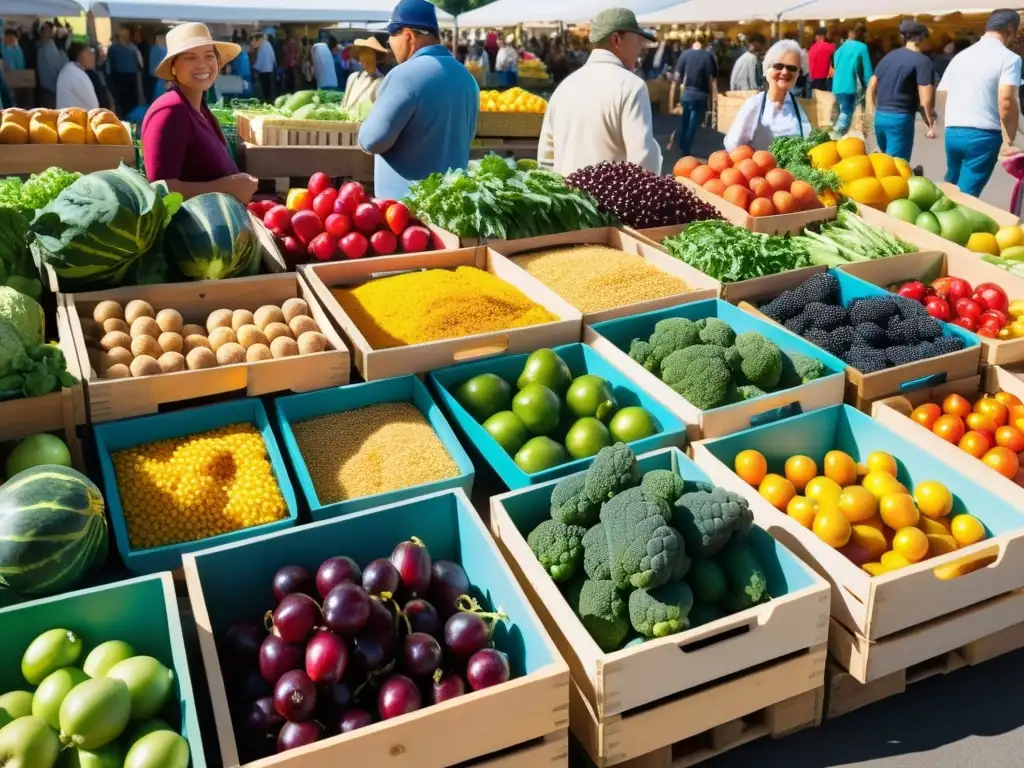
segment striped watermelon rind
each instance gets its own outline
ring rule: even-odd
[[[44,465],[25,470],[10,478],[0,489],[0,585],[23,595],[41,596],[65,591],[79,583],[103,555],[108,536],[104,500],[98,487],[80,472],[64,466]]]
[[[183,277],[194,280],[223,279],[257,274],[259,266],[259,244],[246,209],[236,198],[220,193],[205,193],[184,202],[167,227],[163,247],[174,269]]]

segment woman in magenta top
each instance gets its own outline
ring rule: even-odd
[[[213,85],[221,68],[240,54],[240,47],[235,44],[215,41],[204,23],[185,23],[174,28],[166,34],[167,54],[156,70],[156,76],[174,84],[150,106],[143,121],[141,139],[147,176],[151,181],[164,180],[171,191],[179,192],[186,198],[209,192],[222,192],[247,204],[257,187],[257,179],[240,172],[230,154],[219,124],[205,103],[205,94]]]

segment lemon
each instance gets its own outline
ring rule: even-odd
[[[968,240],[966,245],[967,249],[973,252],[994,255],[998,255],[1000,251],[1000,247],[996,237],[990,233],[982,232],[976,232],[971,235]]]
[[[995,237],[997,243],[1000,250],[1016,246],[1024,245],[1024,230],[1019,226],[1003,226],[996,232]]]

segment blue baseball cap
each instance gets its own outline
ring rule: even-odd
[[[389,35],[394,35],[404,28],[409,28],[439,36],[439,27],[437,19],[435,6],[426,0],[400,0],[393,10],[388,23],[387,31]]]

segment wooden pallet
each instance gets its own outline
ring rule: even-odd
[[[860,683],[836,661],[830,657],[826,669],[825,717],[831,719],[904,692],[908,686],[936,675],[946,674],[967,666],[973,666],[1024,647],[1024,622],[1011,626],[947,652],[866,683]]]

